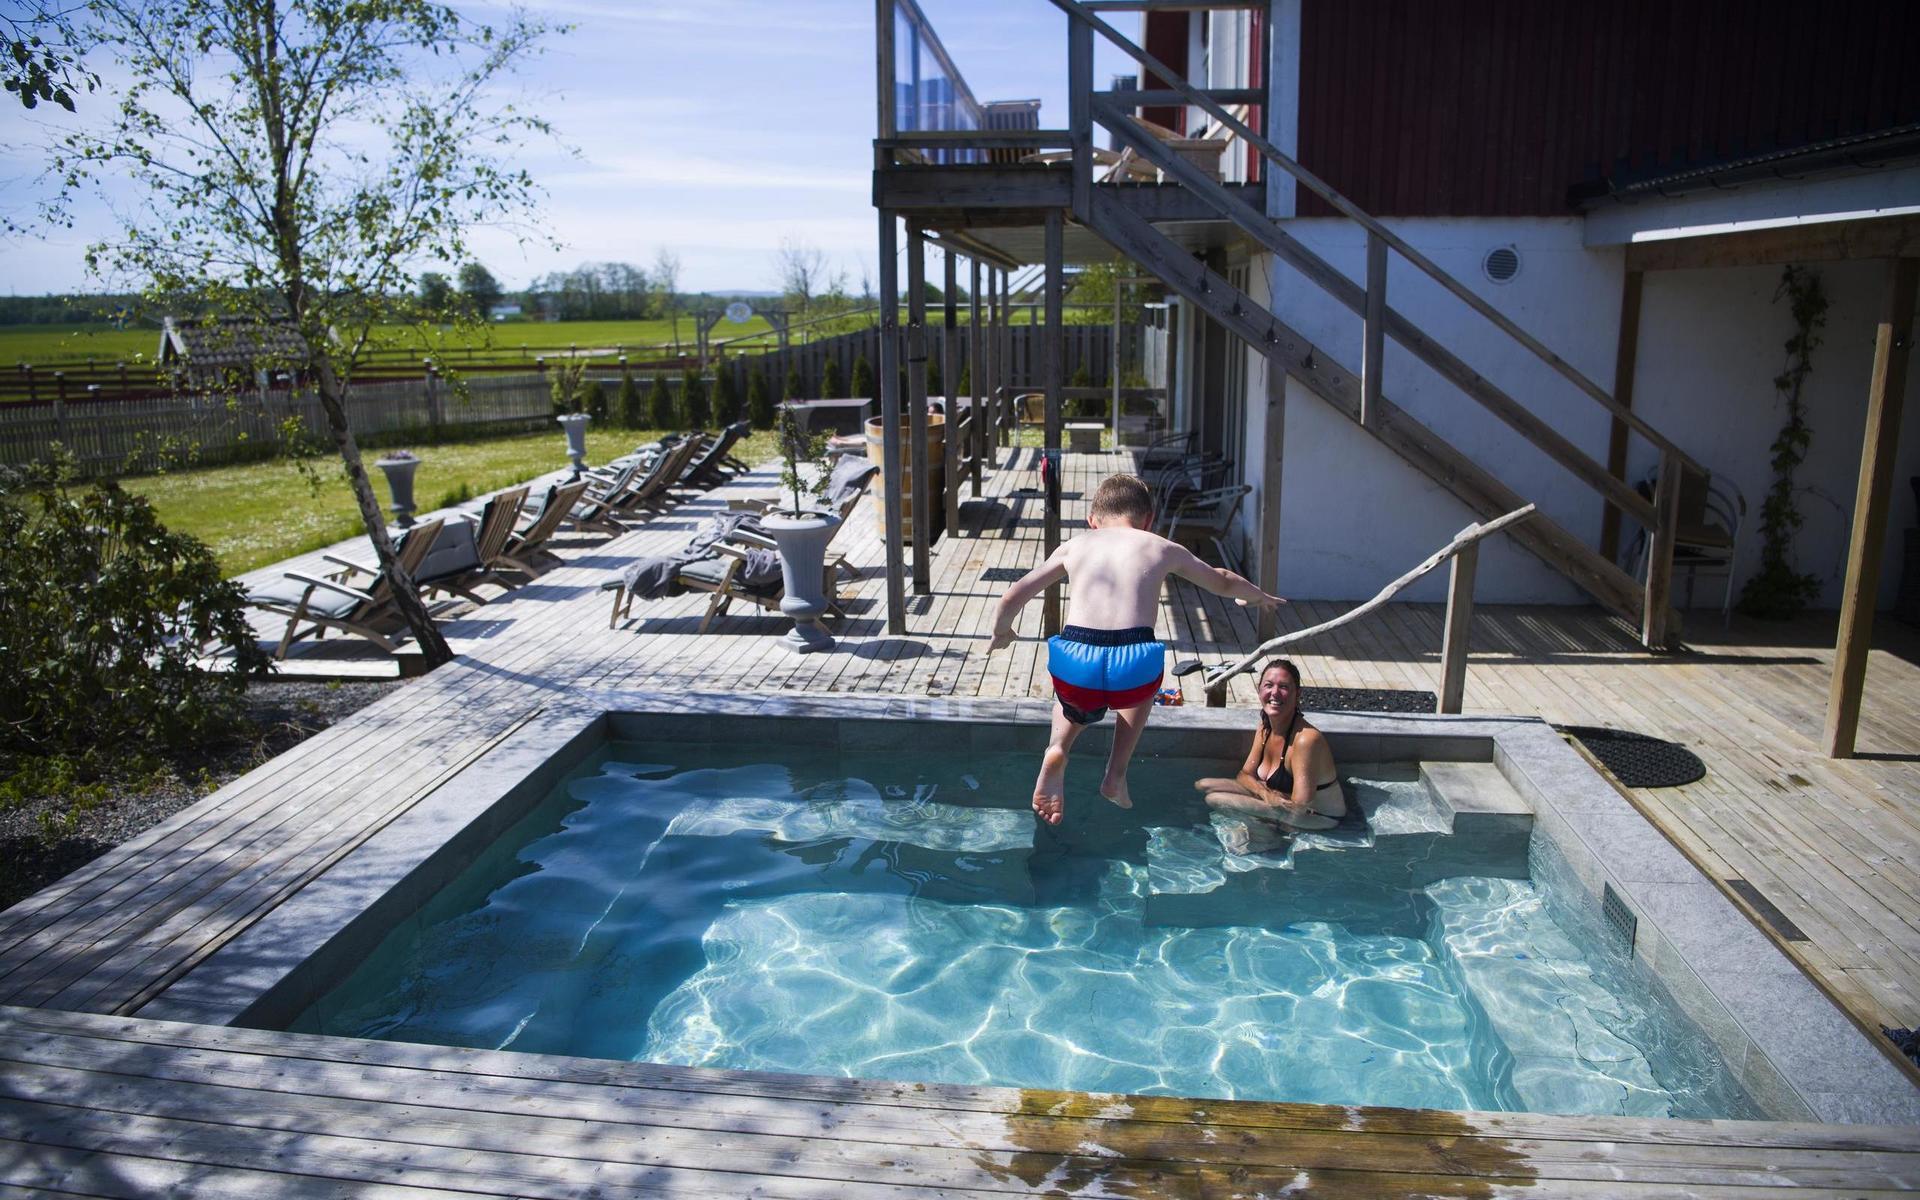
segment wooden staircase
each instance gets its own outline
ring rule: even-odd
[[[1425,256],[1295,162],[1223,106],[1227,95],[1195,87],[1113,29],[1096,14],[1103,5],[1050,0],[1069,15],[1070,135],[1074,149],[1073,216],[1453,495],[1484,520],[1521,507],[1528,500],[1389,400],[1380,386],[1384,341],[1390,337],[1650,532],[1649,572],[1646,586],[1563,527],[1540,515],[1514,528],[1512,538],[1606,607],[1637,624],[1648,647],[1667,647],[1678,634],[1678,616],[1667,603],[1681,474],[1704,471],[1675,444]],[[1341,363],[1195,258],[1092,177],[1092,127],[1106,126],[1146,162],[1364,320],[1364,359],[1358,372]],[[1397,252],[1609,411],[1616,422],[1652,443],[1660,453],[1659,491],[1651,503],[1533,412],[1385,303],[1387,254]],[[1179,154],[1133,115],[1139,95],[1092,90],[1092,38],[1098,32],[1184,100],[1202,109],[1276,168],[1286,171],[1368,231],[1368,280],[1363,288],[1287,233],[1280,225]]]

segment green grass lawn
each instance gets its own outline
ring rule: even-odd
[[[670,320],[636,321],[512,322],[480,327],[423,328],[403,326],[381,327],[376,336],[379,345],[389,349],[445,356],[457,363],[470,352],[476,360],[496,356],[518,358],[522,353],[563,352],[572,346],[583,352],[638,352],[668,345],[674,333]],[[0,365],[11,367],[22,362],[47,367],[94,358],[105,363],[125,360],[131,365],[152,362],[160,341],[157,328],[117,329],[105,323],[75,326],[19,326],[0,328]],[[774,340],[766,319],[757,316],[739,325],[724,320],[712,330],[715,342],[751,336],[757,342]],[[697,328],[694,319],[683,316],[678,325],[681,346],[689,350],[696,344]]]
[[[338,458],[312,460],[312,478],[292,462],[278,461],[187,471],[122,480],[123,487],[150,500],[169,529],[193,534],[212,548],[229,577],[356,536],[363,530]],[[457,495],[473,496],[508,486],[566,465],[563,436],[556,432],[438,445],[413,445],[423,461],[415,477],[415,497],[423,512],[440,507]],[[654,431],[601,430],[588,433],[588,463],[602,463],[658,436]],[[735,450],[735,456],[756,464],[778,454],[774,433],[755,433]],[[383,510],[390,500],[383,478],[370,469]]]

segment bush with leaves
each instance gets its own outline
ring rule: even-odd
[[[850,388],[852,397],[871,400],[877,397],[874,371],[866,355],[862,354],[857,356],[852,367]]]
[[[730,425],[740,420],[741,403],[735,382],[734,365],[722,362],[719,366],[715,377],[712,396],[715,421],[722,426]]]
[[[927,358],[926,369],[926,377],[927,395],[931,397],[941,397],[945,395],[943,372],[939,355],[935,353],[930,353]]]
[[[754,429],[769,430],[774,426],[774,408],[766,375],[763,370],[756,370],[749,376],[747,404],[749,419]]]
[[[0,491],[0,653],[10,665],[12,686],[0,691],[0,778],[42,773],[49,760],[64,759],[81,778],[97,778],[146,754],[190,749],[203,741],[227,736],[242,726],[238,706],[249,674],[263,673],[269,664],[247,621],[240,586],[223,579],[217,561],[203,542],[166,530],[147,501],[107,482],[79,492],[69,479],[3,473]],[[238,669],[206,672],[198,665],[204,647],[225,647]]]
[[[618,410],[621,427],[629,430],[643,428],[645,421],[645,413],[642,394],[630,371],[623,369],[621,383],[618,395]]]
[[[695,429],[707,429],[711,416],[706,383],[698,369],[689,369],[685,374],[683,382],[683,406],[689,425]]]
[[[649,394],[649,424],[657,430],[673,430],[678,426],[673,395],[664,375],[656,374],[652,378]]]
[[[837,358],[828,357],[822,370],[820,388],[823,398],[835,399],[846,398],[847,394],[844,387],[845,380]]]
[[[604,425],[608,417],[608,400],[604,386],[599,380],[588,380],[581,390],[581,401],[585,410],[597,424]]]
[[[789,369],[785,377],[782,395],[782,400],[792,400],[805,398],[805,391],[806,387],[803,374],[797,364]]]
[[[1761,507],[1762,543],[1760,568],[1744,585],[1737,605],[1743,612],[1757,617],[1785,620],[1796,616],[1819,594],[1819,577],[1798,571],[1793,561],[1792,540],[1804,521],[1796,502],[1795,471],[1805,458],[1813,431],[1806,419],[1803,398],[1804,383],[1812,368],[1812,353],[1822,344],[1829,302],[1818,273],[1791,264],[1785,267],[1774,299],[1787,298],[1794,330],[1784,344],[1787,365],[1772,383],[1785,411],[1785,421],[1770,449],[1774,480]]]

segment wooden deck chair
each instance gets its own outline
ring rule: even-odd
[[[245,598],[248,605],[289,619],[274,656],[283,661],[288,648],[296,638],[312,632],[317,639],[329,628],[363,637],[391,653],[397,649],[395,638],[404,627],[388,577],[383,570],[363,589],[342,581],[287,571],[282,579],[253,588]],[[396,546],[396,560],[410,576],[423,564],[442,533],[443,521],[436,519],[420,523],[407,531]]]
[[[1045,427],[1045,393],[1025,393],[1016,397],[1015,402],[1018,425],[1024,428]]]
[[[1253,490],[1251,485],[1243,483],[1189,493],[1179,499],[1168,511],[1165,536],[1193,548],[1190,543],[1200,541],[1210,543],[1218,559],[1218,565],[1239,570],[1238,558],[1230,552],[1229,543],[1234,520],[1245,498]]]
[[[588,486],[583,480],[554,484],[544,497],[540,508],[532,510],[533,517],[511,533],[497,559],[496,570],[516,572],[525,575],[530,582],[548,569],[537,565],[540,559],[556,557],[545,548],[573,509]]]
[[[474,590],[480,583],[492,583],[507,591],[516,585],[502,575],[502,568],[513,569],[503,560],[507,544],[512,535],[529,491],[527,485],[495,495],[488,501],[478,522],[466,517],[463,521],[471,527],[474,550],[471,564],[456,570],[434,573],[431,578],[422,581],[423,591],[455,593],[479,604],[485,599]],[[433,565],[430,558],[427,568],[431,569]]]
[[[742,421],[729,425],[691,460],[683,477],[690,486],[705,487],[716,486],[726,481],[729,473],[735,469],[730,466],[730,452],[751,430],[750,422]]]
[[[699,445],[697,440],[689,438],[675,444],[659,457],[641,480],[636,483],[611,507],[616,514],[629,514],[641,509],[656,510],[665,506],[671,499],[670,490],[677,485]]]
[[[625,531],[625,526],[616,519],[620,505],[628,499],[639,482],[647,476],[648,469],[636,461],[620,471],[611,481],[601,484],[585,476],[579,481],[583,486],[561,520],[561,524],[570,529],[616,535]]]

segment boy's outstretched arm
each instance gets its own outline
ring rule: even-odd
[[[1010,645],[1014,639],[1013,622],[1026,603],[1046,588],[1066,577],[1065,557],[1066,544],[1063,544],[1041,564],[1007,589],[996,605],[993,633],[988,649],[989,653]]]
[[[1185,548],[1175,545],[1172,550],[1176,557],[1170,573],[1194,583],[1208,592],[1233,598],[1263,609],[1274,609],[1287,602],[1284,598],[1267,593],[1240,575],[1224,568],[1213,567]]]

